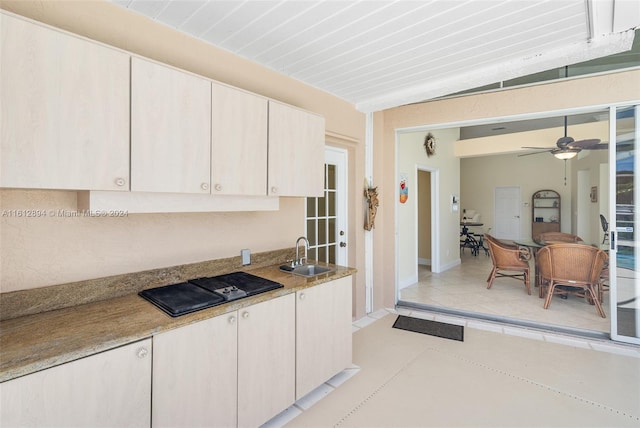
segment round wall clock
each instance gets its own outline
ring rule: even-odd
[[[425,140],[424,144],[426,152],[428,156],[434,155],[436,150],[436,141],[434,136],[430,133],[428,133],[425,138]]]

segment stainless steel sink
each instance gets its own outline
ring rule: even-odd
[[[292,273],[296,275],[307,277],[312,277],[327,273],[333,272],[335,270],[329,267],[311,264],[304,264],[292,268],[285,266],[281,266],[281,269]]]
[[[297,275],[308,277],[311,277],[326,273],[333,272],[334,269],[324,266],[315,265],[311,264],[304,264],[306,265],[296,266],[292,272]]]

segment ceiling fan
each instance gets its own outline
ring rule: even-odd
[[[521,147],[525,149],[540,150],[536,152],[522,154],[517,156],[525,156],[548,152],[552,154],[557,158],[563,160],[573,159],[581,150],[602,150],[608,148],[608,143],[601,143],[601,139],[588,139],[576,141],[571,137],[567,135],[567,115],[564,118],[564,137],[559,138],[556,143],[556,147]]]

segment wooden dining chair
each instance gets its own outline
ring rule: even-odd
[[[589,300],[594,302],[600,317],[607,318],[601,305],[597,290],[601,275],[608,257],[604,251],[588,245],[572,243],[559,243],[545,246],[537,252],[537,265],[540,271],[540,296],[546,294],[544,309],[548,308],[554,294],[571,294],[583,297],[588,296]]]
[[[485,234],[485,240],[488,244],[489,251],[493,265],[491,272],[487,280],[488,284],[486,289],[490,289],[496,277],[510,277],[524,281],[526,294],[531,294],[530,285],[530,273],[529,262],[531,255],[528,249],[514,245],[508,244],[495,238],[489,234]]]

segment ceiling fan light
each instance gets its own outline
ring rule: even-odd
[[[560,150],[552,152],[555,157],[562,160],[568,160],[573,158],[578,154],[579,150],[574,150],[569,149],[565,150]]]

